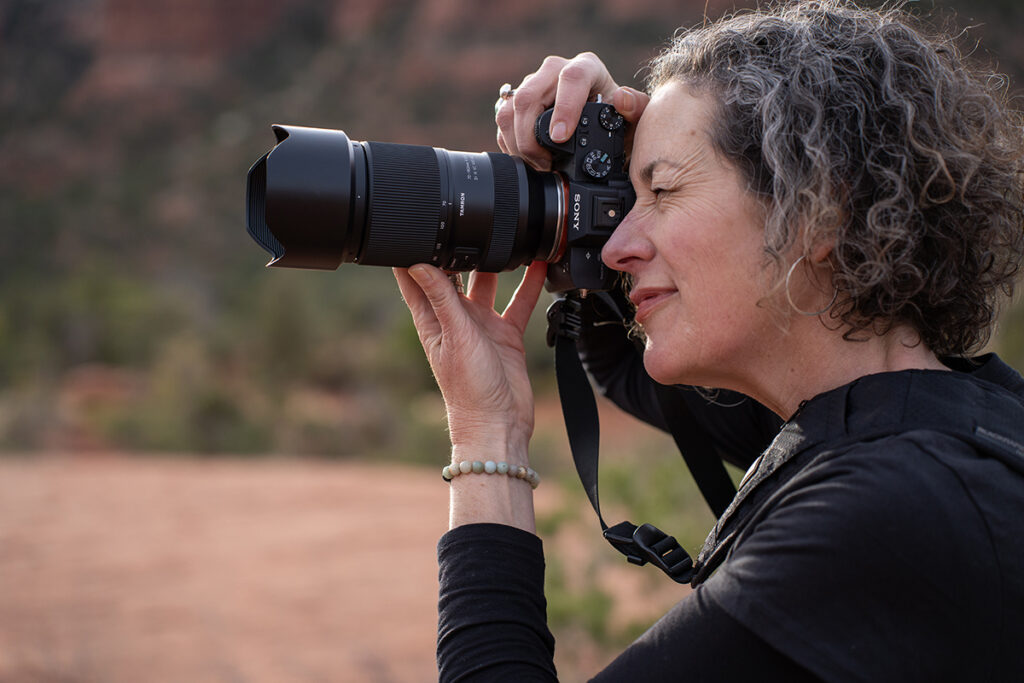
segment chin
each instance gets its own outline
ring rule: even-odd
[[[677,323],[672,319],[654,315],[640,328],[644,343],[643,364],[648,375],[657,382],[664,385],[685,384],[692,384],[695,374],[706,374],[700,372],[700,368],[694,367],[697,358],[692,352],[701,346],[701,336],[684,323]],[[652,322],[661,323],[656,325]]]
[[[723,367],[724,360],[720,362],[707,358],[696,358],[692,356],[682,356],[671,351],[678,345],[670,344],[671,348],[659,347],[647,337],[643,359],[646,372],[655,381],[664,385],[683,385],[725,388],[721,384],[724,379],[718,371]]]
[[[650,340],[648,339],[647,346],[643,357],[645,370],[652,379],[661,384],[668,385],[692,383],[685,380],[686,371],[678,363],[678,358],[675,363],[663,357],[651,348]]]

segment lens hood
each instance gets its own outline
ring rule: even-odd
[[[285,125],[273,125],[278,144],[253,165],[248,174],[247,193],[247,229],[250,235],[274,257],[268,265],[286,267],[334,270],[345,260],[348,252],[359,247],[346,244],[350,235],[360,235],[360,229],[352,230],[353,189],[365,183],[365,170],[356,168],[354,146],[343,131]],[[360,176],[364,183],[354,182]]]

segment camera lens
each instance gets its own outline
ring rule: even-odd
[[[278,144],[251,167],[247,179],[247,226],[249,234],[274,257],[269,265],[302,268],[333,269],[344,263],[406,267],[418,263],[430,263],[447,270],[478,270],[492,272],[514,269],[533,260],[556,261],[564,245],[565,182],[559,174],[535,172],[518,159],[504,154],[458,152],[428,146],[350,141],[343,131],[287,126],[273,126]]]

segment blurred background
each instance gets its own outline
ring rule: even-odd
[[[436,588],[433,545],[444,529],[446,492],[436,473],[448,454],[443,408],[389,270],[348,266],[330,273],[263,269],[268,256],[244,232],[244,179],[249,165],[272,145],[271,122],[344,129],[354,139],[424,144],[468,151],[494,151],[493,104],[501,82],[517,83],[547,55],[597,51],[621,83],[642,86],[642,65],[681,27],[754,3],[688,0],[520,0],[516,2],[436,0],[0,0],[0,543],[0,681],[229,680],[432,680]],[[540,403],[533,460],[543,475],[540,524],[549,549],[549,609],[565,681],[590,673],[684,593],[646,570],[624,568],[604,547],[571,470],[540,313],[529,329],[529,355]],[[604,407],[607,464],[602,474],[602,500],[611,510],[676,531],[688,548],[698,547],[711,524],[669,440]],[[1016,0],[937,0],[908,6],[966,31],[961,44],[978,59],[1010,75],[1014,96],[1024,84],[1024,6]],[[1024,368],[1024,308],[1009,308],[992,346],[1017,368]]]

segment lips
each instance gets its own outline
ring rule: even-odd
[[[644,320],[652,313],[654,309],[677,292],[674,288],[645,287],[633,290],[629,297],[636,308],[635,318],[636,322],[643,324]]]

